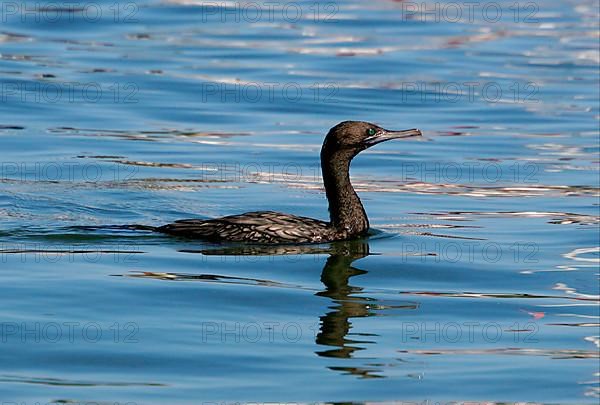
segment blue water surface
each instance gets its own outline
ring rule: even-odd
[[[19,1],[2,3],[0,43],[0,398],[3,403],[218,403],[295,402],[482,402],[597,403],[599,395],[599,328],[599,14],[598,1],[482,2],[331,1],[253,2],[182,0],[136,1]],[[352,165],[352,178],[376,232],[366,240],[315,246],[255,247],[217,245],[110,227],[125,224],[156,225],[183,218],[207,218],[255,210],[274,210],[325,219],[328,215],[320,174],[319,149],[328,127],[349,119],[366,120],[394,129],[421,128],[424,140],[387,142],[361,154]]]

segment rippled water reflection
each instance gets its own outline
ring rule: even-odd
[[[599,394],[599,158],[598,129],[599,9],[596,1],[460,3],[391,0],[275,3],[176,1],[110,2],[3,2],[0,36],[0,153],[0,391],[4,402],[76,401],[162,403],[281,401],[508,401],[597,403]],[[392,128],[420,127],[426,135],[424,141],[387,143],[362,154],[353,164],[352,177],[377,232],[367,240],[321,246],[217,246],[113,227],[124,224],[160,224],[184,217],[210,217],[266,208],[320,218],[327,216],[317,157],[325,130],[344,119],[365,119]]]

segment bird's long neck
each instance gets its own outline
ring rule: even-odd
[[[332,226],[338,231],[345,232],[350,236],[359,235],[367,231],[369,227],[368,219],[363,206],[350,181],[349,169],[351,160],[353,156],[352,151],[336,151],[330,154],[326,151],[322,151],[321,156],[321,162],[323,179],[329,206],[330,217]]]

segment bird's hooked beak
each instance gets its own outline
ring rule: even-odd
[[[422,136],[421,130],[417,129],[412,129],[397,131],[388,130],[381,128],[375,135],[367,137],[364,141],[367,146],[369,147],[388,140],[415,137]]]

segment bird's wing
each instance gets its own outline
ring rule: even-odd
[[[323,230],[328,227],[328,223],[314,219],[269,211],[259,211],[207,220],[191,219],[183,220],[161,227],[161,231],[171,234],[207,239],[267,243],[277,242],[281,243],[290,242],[318,242],[324,234]]]

